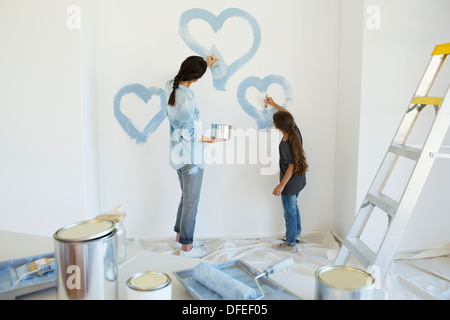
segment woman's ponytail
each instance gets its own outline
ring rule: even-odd
[[[173,106],[175,105],[175,92],[178,87],[179,87],[180,81],[182,81],[182,77],[179,72],[175,78],[174,77],[173,87],[173,89],[171,93],[169,98],[168,105]]]

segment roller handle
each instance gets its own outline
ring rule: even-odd
[[[264,269],[264,273],[267,275],[269,275],[277,272],[289,266],[293,263],[293,259],[290,257],[288,257],[270,266],[266,269]]]

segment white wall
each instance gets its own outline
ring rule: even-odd
[[[192,7],[205,9],[216,16],[228,8],[238,7],[255,17],[261,29],[261,43],[254,57],[228,80],[226,91],[215,90],[209,70],[192,88],[197,98],[204,130],[208,129],[211,123],[231,123],[235,130],[247,131],[256,137],[258,133],[256,122],[242,109],[237,98],[238,86],[248,77],[254,76],[262,79],[270,75],[281,75],[291,87],[291,100],[287,105],[294,115],[302,132],[311,169],[308,175],[308,185],[299,198],[304,232],[329,229],[331,221],[334,168],[335,101],[337,86],[338,3],[334,1],[284,1],[282,5],[269,1],[199,1],[195,2],[177,1],[158,4],[157,9],[150,1],[96,1],[97,43],[97,75],[99,119],[100,200],[101,210],[108,210],[120,202],[127,212],[126,223],[130,234],[151,237],[172,236],[175,217],[181,193],[176,173],[168,164],[169,126],[166,118],[145,143],[137,143],[124,131],[113,113],[113,98],[124,85],[137,83],[147,87],[164,88],[166,81],[174,77],[182,61],[189,55],[197,54],[186,45],[179,33],[179,16]],[[278,137],[273,141],[275,149],[271,152],[274,169],[270,175],[261,175],[261,168],[267,168],[260,157],[252,163],[248,156],[244,164],[237,164],[238,149],[234,148],[236,161],[226,164],[211,164],[206,167],[196,229],[196,236],[260,236],[284,233],[281,200],[271,194],[278,181]],[[241,19],[227,20],[217,38],[205,22],[193,21],[190,31],[195,40],[209,49],[215,43],[228,64],[248,51],[253,41],[250,25]],[[123,97],[121,109],[140,130],[159,109],[159,100],[155,98],[148,103],[154,111],[143,110],[146,105],[133,94]],[[264,93],[250,87],[246,98],[259,109],[263,110]],[[281,104],[285,99],[285,93],[276,84],[267,91]],[[259,153],[258,141],[247,142],[246,149],[256,148]],[[224,162],[230,153],[224,152]]]
[[[337,150],[343,154],[336,166],[342,167],[345,163],[344,150],[350,151],[351,159],[357,159],[357,165],[352,162],[350,176],[353,180],[357,175],[356,185],[340,191],[338,183],[335,192],[335,200],[346,192],[352,190],[344,199],[338,200],[349,206],[354,206],[355,214],[361,204],[391,141],[425,70],[435,45],[448,42],[448,33],[450,22],[445,16],[450,10],[450,3],[446,1],[433,1],[433,5],[426,1],[380,1],[365,1],[357,4],[351,1],[342,1],[341,23],[341,48],[357,54],[360,58],[348,69],[349,61],[345,51],[341,51],[340,56],[342,69],[355,71],[351,73],[340,72],[340,80],[344,79],[347,86],[339,86],[339,95],[352,94],[349,85],[356,83],[354,96],[356,100],[347,105],[340,100],[338,107],[338,128],[345,128],[338,137]],[[445,201],[445,192],[448,188],[449,161],[437,159],[399,245],[399,250],[406,251],[445,246],[450,240],[448,230],[450,222],[448,202]],[[377,248],[384,234],[387,219],[382,211],[375,211],[362,237],[373,249]],[[398,199],[408,176],[404,169],[412,166],[400,159],[384,191],[394,199]],[[339,236],[345,236],[353,220],[353,216],[347,213],[348,208],[335,201],[334,227]],[[433,117],[434,110],[430,109],[423,112],[408,142],[412,144],[423,143],[428,127]],[[432,92],[435,96],[443,96],[450,82],[450,66],[445,65]],[[357,13],[358,20],[346,33],[342,28],[353,22],[344,16]],[[374,13],[377,9],[379,13],[379,28],[374,28]],[[344,42],[353,35],[357,36],[355,42]],[[450,140],[448,134],[444,144],[448,145]],[[360,133],[355,135],[357,126]],[[359,111],[354,109],[360,104]],[[354,116],[349,119],[351,111]],[[343,109],[348,110],[344,115]],[[336,170],[337,177],[340,173]]]
[[[354,218],[357,206],[356,197],[358,188],[357,181],[358,154],[360,127],[361,76],[362,72],[362,45],[363,3],[359,1],[345,1],[341,1],[340,16],[339,65],[336,129],[336,150],[334,196],[333,229],[340,238],[344,239]]]
[[[81,85],[79,33],[68,28],[66,23],[69,16],[66,11],[72,1],[61,1],[3,0],[0,4],[0,84],[2,97],[0,123],[0,196],[2,208],[0,229],[50,236],[60,227],[72,222],[85,219],[87,210],[85,193],[88,188],[84,176],[87,165],[85,147],[85,126],[82,105],[83,90]]]

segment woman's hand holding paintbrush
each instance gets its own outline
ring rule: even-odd
[[[206,61],[208,67],[219,61],[221,59],[216,58],[213,54],[212,56],[207,56],[205,61]]]

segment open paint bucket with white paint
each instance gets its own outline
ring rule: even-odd
[[[374,299],[375,279],[372,275],[365,271],[349,266],[325,266],[318,269],[315,274],[316,280],[316,291],[315,298],[319,300],[369,300]]]
[[[136,273],[127,280],[126,296],[128,300],[172,300],[172,289],[171,278],[166,274],[161,272],[155,271],[148,271],[144,272]]]

